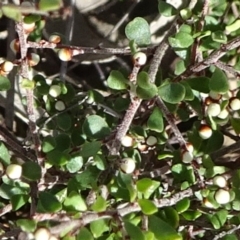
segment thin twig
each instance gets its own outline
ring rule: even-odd
[[[81,218],[69,221],[67,221],[60,223],[60,224],[50,228],[50,232],[55,235],[59,235],[64,229],[70,229],[68,230],[80,228],[92,222],[100,219],[104,219],[115,218],[115,216],[118,216],[123,217],[131,213],[137,212],[141,211],[141,208],[138,203],[131,203],[125,207],[118,209],[105,211],[105,212],[98,213],[94,213],[90,212],[83,214]],[[152,201],[156,206],[157,208],[161,208],[174,205],[178,202],[185,198],[191,197],[194,193],[194,189],[190,188],[175,194],[171,197],[170,198],[166,198],[156,199]],[[38,219],[41,215],[42,214],[38,214],[34,220]]]
[[[200,72],[211,65],[213,65],[222,57],[228,52],[231,50],[238,48],[240,45],[240,37],[236,37],[227,43],[221,45],[220,49],[213,51],[207,58],[200,62],[195,64],[186,70],[180,75],[176,77],[173,81],[178,82],[176,81],[180,81],[183,79],[188,77],[194,73]]]
[[[57,49],[65,48],[70,49],[74,51],[75,49],[76,54],[90,54],[88,53],[95,54],[105,54],[110,55],[108,54],[117,55],[131,55],[132,53],[130,49],[128,48],[107,48],[99,46],[97,47],[87,47],[75,46],[71,46],[63,44],[57,44],[48,42],[48,41],[43,40],[39,42],[33,42],[29,41],[27,42],[27,46],[28,48],[41,49],[47,48],[48,49],[54,49],[59,48]],[[139,48],[139,51],[144,52],[147,54],[152,54],[156,46],[151,46],[153,47],[147,47]]]
[[[27,89],[26,91],[27,105],[27,112],[29,121],[29,125],[30,131],[34,145],[35,152],[37,159],[38,164],[41,166],[42,174],[42,178],[44,175],[46,170],[45,169],[43,165],[44,163],[44,159],[42,155],[41,148],[41,144],[37,128],[35,115],[34,108],[34,96],[33,89]],[[22,21],[16,23],[16,30],[18,34],[19,38],[21,57],[21,62],[22,60],[20,74],[22,78],[30,79],[29,78],[28,67],[27,54],[28,49],[27,42],[27,35],[25,34]],[[31,202],[30,215],[34,214],[36,210],[36,200],[38,192],[37,184],[38,183],[34,182],[30,184],[31,189],[30,193],[31,197]]]
[[[131,124],[136,112],[139,107],[141,103],[141,99],[140,99],[136,97],[130,104],[129,108],[127,110],[122,122],[119,127],[118,126],[117,132],[111,145],[109,149],[110,156],[111,155],[117,155],[121,146],[121,141],[122,139],[126,134]]]
[[[222,239],[224,236],[232,234],[238,230],[240,229],[240,225],[236,225],[238,226],[235,226],[231,229],[227,231],[224,231],[219,234],[218,234],[212,239],[215,240]]]
[[[221,69],[222,70],[232,75],[237,78],[240,77],[240,72],[237,70],[236,70],[231,66],[224,63],[220,61],[217,61],[214,65]]]
[[[41,152],[41,144],[38,133],[37,128],[35,115],[34,110],[34,97],[33,90],[28,89],[26,90],[27,104],[27,110],[29,121],[29,126],[33,141],[37,158],[38,162],[41,167],[43,164],[43,158]],[[23,22],[19,22],[17,23],[16,24],[16,30],[18,34],[19,38],[20,47],[21,55],[21,60],[22,60],[20,73],[23,79],[24,78],[29,79],[28,69],[27,54],[28,48],[27,41],[27,37],[24,31],[23,24]]]

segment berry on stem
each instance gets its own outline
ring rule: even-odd
[[[203,123],[200,127],[199,131],[199,135],[202,139],[206,140],[204,139],[208,139],[210,138],[212,134],[212,130],[208,125],[204,124]]]

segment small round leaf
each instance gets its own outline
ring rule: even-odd
[[[181,102],[184,99],[185,95],[185,90],[184,86],[179,83],[169,83],[164,85],[159,88],[159,92],[158,93],[161,98],[165,101],[169,103],[174,104]]]
[[[154,95],[155,97],[158,91],[158,88],[156,87],[157,86],[151,83],[147,89],[146,88],[142,88],[138,86],[136,89],[136,93],[139,98],[144,99],[150,99],[154,97]]]
[[[122,73],[116,70],[112,70],[110,73],[110,74],[107,80],[108,87],[112,89],[118,90],[122,90],[127,88],[127,84],[126,84],[128,81],[123,75]]]
[[[139,199],[138,202],[140,206],[143,213],[147,215],[151,215],[158,211],[157,207],[156,206],[151,200],[145,199]]]
[[[110,132],[109,128],[105,120],[101,117],[97,115],[92,115],[87,117],[83,124],[83,132],[88,136],[86,137],[93,138],[102,138],[108,135]]]
[[[27,179],[31,181],[36,181],[40,179],[41,177],[41,168],[37,163],[33,162],[25,162],[22,166],[22,176]]]
[[[227,77],[223,71],[218,68],[216,68],[213,74],[209,83],[209,89],[213,91],[222,94],[226,93],[229,89],[229,85]]]
[[[152,130],[153,131],[158,132],[162,132],[164,128],[163,118],[162,113],[159,109],[159,108],[155,107],[153,111],[148,120],[147,123],[148,128]]]
[[[158,3],[158,10],[160,14],[166,17],[169,17],[173,15],[177,14],[177,10],[170,4],[166,2],[160,0]]]
[[[129,40],[133,40],[139,45],[147,45],[151,43],[151,35],[149,26],[147,21],[144,19],[140,17],[137,17],[128,23],[125,29],[125,33],[126,35]]]
[[[52,194],[47,192],[40,192],[39,195],[39,200],[42,207],[46,212],[50,212],[51,213],[56,212],[62,209],[62,205],[58,200],[55,195]]]

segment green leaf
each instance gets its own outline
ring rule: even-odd
[[[224,140],[224,138],[223,134],[219,131],[213,131],[212,136],[207,140],[205,142],[206,145],[202,144],[201,148],[203,152],[208,154],[213,152],[221,148],[223,144]]]
[[[238,240],[238,237],[234,234],[229,234],[227,235],[220,239],[223,240]]]
[[[87,228],[83,227],[80,229],[80,231],[77,236],[76,240],[94,240],[94,239],[91,233]]]
[[[164,85],[159,87],[159,89],[158,93],[161,98],[165,101],[169,103],[174,104],[181,102],[184,99],[185,95],[185,90],[184,86],[179,83],[168,83]]]
[[[142,88],[138,86],[137,85],[136,92],[137,96],[142,99],[150,99],[157,95],[158,89],[155,84],[149,84],[149,86],[146,90],[146,88]]]
[[[105,199],[101,196],[98,196],[96,202],[94,202],[94,203],[91,207],[92,210],[96,212],[101,212],[105,211],[107,207],[107,203]]]
[[[188,210],[183,213],[182,214],[182,215],[185,219],[189,221],[193,221],[200,217],[202,214],[202,213],[196,210]]]
[[[237,134],[239,134],[240,132],[240,118],[230,118],[230,121],[231,125],[236,133]]]
[[[145,240],[155,240],[154,233],[153,233],[149,231],[144,231],[143,233],[145,237]]]
[[[140,87],[144,89],[148,89],[152,87],[152,85],[149,79],[149,76],[147,72],[141,71],[143,72],[140,72],[137,76],[137,85]]]
[[[41,20],[41,16],[39,15],[34,14],[30,14],[26,16],[25,16],[23,20],[24,22],[25,23],[30,24]]]
[[[42,151],[45,153],[47,153],[53,150],[56,146],[56,142],[54,137],[50,135],[46,136],[43,140],[42,145]]]
[[[128,23],[125,29],[125,32],[126,36],[130,41],[133,40],[139,45],[147,45],[151,43],[151,35],[149,26],[147,21],[144,19],[140,17],[137,17]]]
[[[129,197],[130,197],[129,201],[132,202],[134,202],[135,201],[137,196],[137,192],[135,186],[132,185],[134,184],[130,184],[126,186],[128,187],[127,188],[129,192]]]
[[[10,164],[10,160],[11,156],[8,150],[4,144],[5,143],[0,142],[0,159],[2,163],[6,166]]]
[[[18,219],[16,222],[17,226],[21,228],[22,231],[27,232],[31,232],[35,231],[35,230],[37,226],[37,225],[36,221],[28,219]]]
[[[105,120],[101,117],[97,115],[92,115],[87,117],[83,124],[83,132],[88,136],[86,137],[93,138],[103,138],[109,134],[110,132],[110,130]]]
[[[154,203],[150,200],[146,199],[140,199],[138,200],[139,206],[140,206],[143,213],[147,215],[151,215],[157,212],[158,210],[158,209]]]
[[[117,90],[123,90],[127,88],[127,85],[128,81],[123,75],[120,71],[114,70],[113,69],[110,73],[109,77],[107,79],[107,83],[109,88]]]
[[[17,195],[13,195],[11,198],[11,202],[13,210],[14,211],[18,210],[20,208],[28,202],[29,196],[30,195],[20,194],[15,194]]]
[[[62,151],[68,150],[70,148],[71,144],[71,140],[68,134],[62,133],[61,133],[55,137],[56,145],[56,149]]]
[[[225,27],[225,31],[226,30],[228,34],[238,30],[240,29],[240,19],[236,18],[238,19],[229,25]]]
[[[163,118],[162,113],[158,107],[155,107],[147,122],[147,127],[151,130],[157,132],[162,132],[164,128]]]
[[[62,209],[62,205],[61,204],[56,197],[56,196],[50,193],[46,192],[40,192],[39,195],[39,201],[43,209],[47,212],[53,213],[61,210]]]
[[[226,93],[229,89],[229,85],[228,80],[226,75],[223,71],[218,68],[216,68],[213,74],[209,83],[209,89],[213,91],[222,94]]]
[[[178,213],[182,213],[186,211],[190,206],[190,200],[187,198],[185,198],[183,199],[178,202],[177,203],[175,206],[175,207],[178,212]]]
[[[21,87],[24,89],[28,89],[33,90],[35,87],[35,82],[31,80],[25,78],[23,79],[22,79],[21,83]]]
[[[169,224],[173,227],[176,228],[179,226],[179,216],[177,211],[172,207],[167,207],[163,208],[160,212],[160,217]]]
[[[228,211],[224,209],[221,210],[212,215],[208,215],[209,218],[212,224],[215,229],[219,229],[224,226],[225,223],[227,219],[228,213]]]
[[[4,15],[9,18],[18,22],[21,21],[22,17],[22,15],[19,7],[15,5],[11,4],[7,4],[9,5],[5,5],[1,6],[1,9]]]
[[[66,163],[70,161],[71,157],[68,153],[63,152],[59,150],[54,150],[52,151],[48,153],[47,153],[46,157],[50,164],[55,165],[61,166],[66,164]]]
[[[75,177],[77,182],[78,182],[79,186],[80,187],[84,189],[87,188],[91,188],[96,182],[98,178],[99,172],[99,171],[96,167],[92,166],[90,166],[81,173],[76,175]]]
[[[35,162],[25,162],[22,166],[22,176],[27,179],[31,181],[36,181],[40,179],[41,177],[41,167]]]
[[[228,40],[226,35],[223,31],[217,30],[219,31],[212,32],[211,36],[213,41],[221,43],[227,43]]]
[[[11,88],[11,84],[8,78],[1,75],[0,76],[0,91],[6,91],[10,89]]]
[[[70,129],[72,125],[72,119],[70,115],[71,114],[65,113],[61,113],[63,114],[59,114],[56,118],[57,123],[58,127],[64,131],[66,131]]]
[[[148,178],[144,178],[139,180],[138,180],[136,184],[137,188],[137,190],[142,193],[143,193],[145,198],[148,199],[155,190],[159,188],[160,184],[160,182],[152,180]]]
[[[40,10],[45,11],[53,11],[57,10],[63,5],[62,0],[50,0],[52,1],[46,0],[40,0],[39,5],[38,5]]]
[[[176,75],[180,75],[181,74],[186,70],[185,63],[181,58],[176,64],[174,74]]]
[[[209,93],[210,89],[209,88],[210,79],[206,77],[198,77],[194,78],[190,78],[185,81],[190,85],[190,86],[192,89],[203,93]]]
[[[186,81],[182,81],[181,83],[185,88],[185,95],[184,100],[191,101],[194,99],[194,95],[192,90],[190,86]]]
[[[178,32],[174,37],[170,37],[168,38],[169,42],[169,45],[170,43],[171,47],[176,48],[187,48],[191,46],[193,44],[194,40],[191,34],[189,34],[185,32]]]
[[[176,232],[176,230],[164,221],[161,219],[153,215],[151,216],[149,216],[149,230],[153,232],[157,240],[182,240],[182,236]]]
[[[145,238],[141,229],[130,222],[126,221],[124,221],[124,226],[127,232],[130,237],[131,240],[145,240]]]
[[[169,17],[177,14],[177,12],[176,7],[175,9],[172,5],[160,0],[159,0],[158,5],[158,10],[160,14],[166,17]]]
[[[28,189],[16,186],[12,187],[14,186],[4,183],[2,183],[0,187],[0,197],[4,199],[9,199],[13,196],[19,194],[28,194]]]
[[[66,210],[69,211],[82,211],[82,212],[87,210],[87,206],[84,200],[80,194],[74,191],[72,191],[66,198],[64,201],[63,205]]]
[[[103,219],[99,219],[99,220],[94,221],[90,223],[90,229],[94,237],[94,238],[98,238],[102,236],[104,232],[108,232],[109,230],[109,225],[107,221]]]
[[[71,157],[70,161],[67,162],[66,166],[67,170],[71,173],[75,173],[79,171],[82,168],[83,164],[83,160],[82,156],[79,156],[79,154],[75,154],[77,155]]]
[[[88,158],[92,156],[95,156],[97,154],[101,147],[101,142],[99,141],[94,141],[92,142],[88,142],[84,143],[80,152],[80,155],[84,158]]]

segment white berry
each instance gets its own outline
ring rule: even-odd
[[[215,176],[213,179],[213,184],[221,188],[222,188],[226,187],[227,183],[227,180],[222,176]]]
[[[220,99],[222,95],[216,92],[212,91],[210,91],[209,95],[212,99],[217,100],[219,100]]]
[[[222,189],[218,189],[220,190],[216,191],[215,195],[215,199],[217,203],[222,204],[226,204],[230,202],[230,195],[229,191]]]
[[[186,145],[186,149],[191,153],[193,153],[194,149],[193,145],[189,142],[187,142]]]
[[[44,240],[42,239],[46,240],[49,240],[51,236],[50,231],[48,229],[44,228],[39,228],[39,230],[38,228],[34,234],[35,240]]]
[[[58,52],[58,57],[61,59],[59,60],[66,61],[70,61],[72,58],[72,51],[70,49],[66,49],[67,48],[63,49],[60,49]]]
[[[121,160],[120,163],[120,169],[124,172],[128,174],[133,173],[133,172],[135,169],[136,165],[135,161],[131,158],[125,158]]]
[[[49,90],[49,95],[50,95],[55,98],[59,96],[61,93],[61,87],[58,85],[52,85]]]
[[[28,34],[32,32],[34,30],[35,26],[35,22],[31,23],[24,23],[23,21],[23,28],[26,34]]]
[[[133,55],[134,63],[138,65],[143,66],[145,63],[146,65],[147,58],[146,54],[142,52],[138,52]]]
[[[6,169],[6,173],[9,178],[12,179],[19,179],[21,177],[22,173],[22,166],[18,164],[10,164]]]
[[[61,111],[65,110],[66,106],[65,108],[65,105],[63,101],[57,101],[55,104],[55,109],[59,111]]]
[[[38,54],[34,53],[30,53],[28,56],[28,62],[29,66],[32,66],[30,67],[35,66],[40,62],[40,56]]]
[[[229,113],[227,110],[228,109],[223,109],[219,114],[217,117],[221,119],[226,119],[228,117]]]
[[[7,73],[11,71],[12,70],[14,66],[12,62],[8,61],[4,61],[1,65],[1,70],[2,70]]]
[[[210,138],[212,134],[212,130],[209,126],[204,124],[203,126],[202,124],[199,130],[199,135],[202,139],[206,140],[204,139],[208,139]]]
[[[125,135],[122,139],[121,142],[122,146],[127,147],[132,147],[134,143],[134,139],[130,136],[129,135]]]
[[[54,43],[56,44],[61,42],[61,37],[58,35],[54,35],[54,34],[49,37],[49,42]]]
[[[154,136],[149,136],[146,141],[146,144],[149,146],[153,146],[157,144],[157,138]]]
[[[192,153],[188,151],[184,151],[182,154],[182,161],[185,163],[190,163],[193,159],[193,154]]]
[[[237,98],[232,98],[230,101],[229,105],[232,110],[235,111],[239,110],[240,108],[240,100]]]
[[[221,111],[221,108],[219,104],[217,103],[210,103],[208,107],[207,108],[207,112],[209,116],[215,117],[219,115]]]

